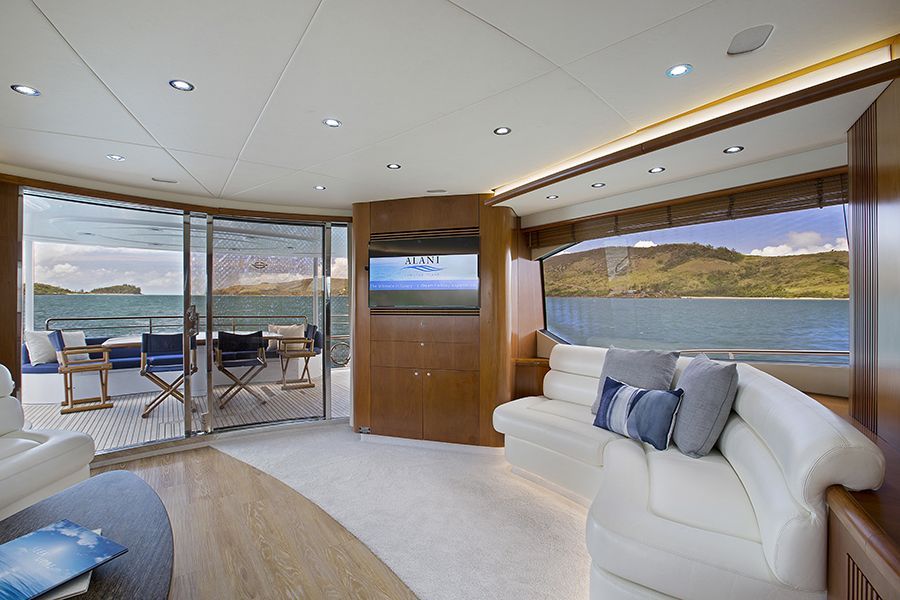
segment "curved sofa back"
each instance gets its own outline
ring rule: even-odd
[[[814,400],[787,384],[749,365],[738,364],[739,382],[734,408],[717,446],[741,479],[756,512],[764,553],[774,575],[785,585],[806,590],[824,590],[827,519],[824,494],[829,485],[840,484],[854,490],[871,489],[880,487],[884,474],[884,456],[875,445],[854,427]],[[551,353],[549,370],[544,380],[544,395],[549,398],[591,406],[597,394],[606,349],[571,345],[556,345]],[[678,360],[674,386],[692,358],[683,357]]]
[[[0,436],[21,429],[24,423],[24,417],[20,402],[12,395],[15,385],[9,370],[4,365],[0,365]]]
[[[827,515],[824,495],[828,486],[839,484],[854,490],[871,489],[881,486],[884,475],[884,456],[872,442],[847,422],[808,396],[779,380],[748,365],[738,364],[739,382],[733,411],[719,440],[718,447],[740,478],[755,509],[766,559],[773,573],[783,584],[805,590],[821,590],[825,588]]]

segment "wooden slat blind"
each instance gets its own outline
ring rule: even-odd
[[[555,246],[594,239],[688,225],[713,222],[842,204],[847,202],[848,190],[848,178],[845,171],[786,183],[775,182],[771,185],[747,189],[725,190],[720,194],[705,194],[694,199],[689,198],[570,222],[546,225],[526,230],[529,247],[534,248]]]

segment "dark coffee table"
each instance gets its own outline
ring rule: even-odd
[[[168,598],[173,566],[173,536],[167,512],[159,497],[143,479],[127,471],[112,471],[92,477],[9,517],[0,522],[0,544],[62,519],[67,519],[90,529],[102,528],[102,535],[126,546],[129,552],[95,569],[87,593],[77,596],[78,600],[119,599],[163,600]]]

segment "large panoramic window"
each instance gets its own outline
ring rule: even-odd
[[[724,350],[847,351],[849,346],[849,270],[844,205],[833,206],[669,228],[583,241],[543,259],[546,328],[552,333],[574,344],[636,348]],[[847,362],[843,356],[783,353],[778,355],[753,355],[754,359],[827,362]]]

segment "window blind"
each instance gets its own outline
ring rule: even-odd
[[[845,171],[797,180],[793,177],[790,182],[778,181],[681,199],[654,205],[610,213],[564,223],[549,224],[525,230],[530,248],[539,248],[580,242],[588,240],[668,228],[822,207],[846,203],[848,196],[848,178]]]

